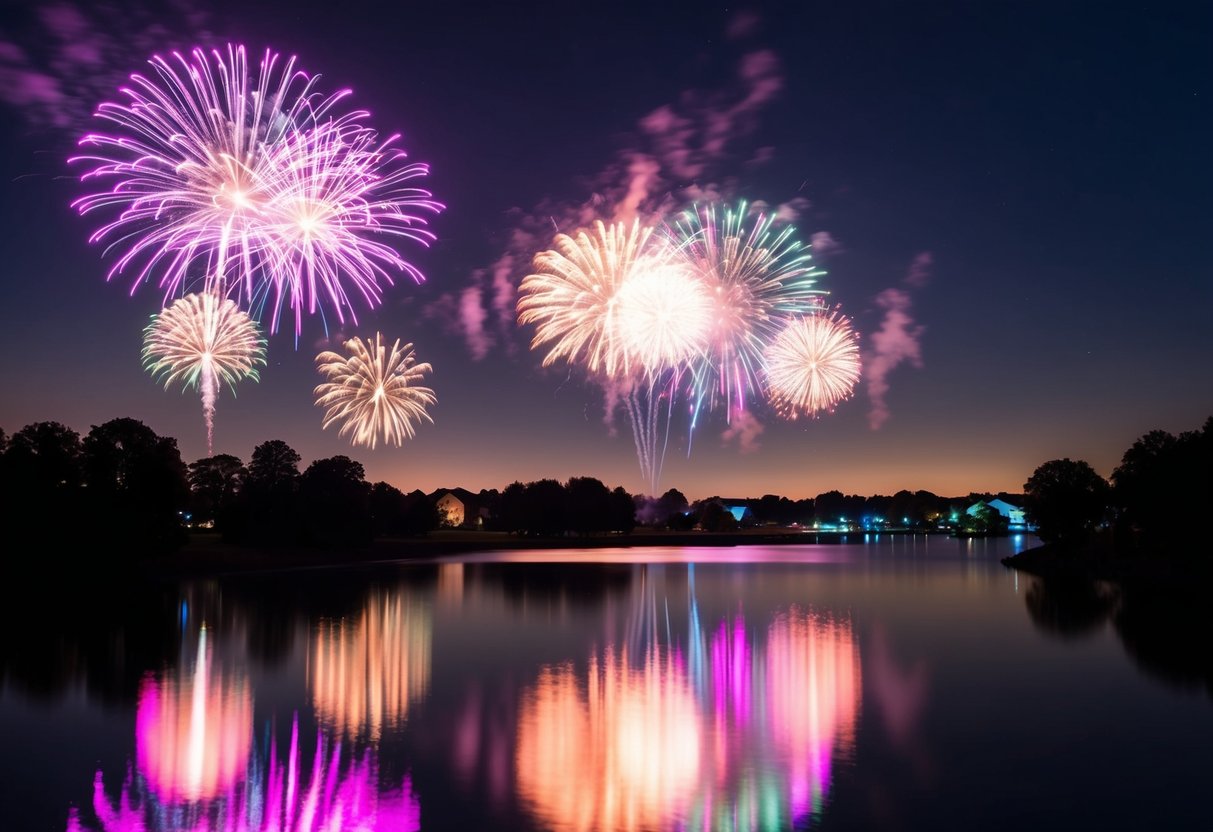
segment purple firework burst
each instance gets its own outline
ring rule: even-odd
[[[316,79],[296,68],[296,61],[266,50],[257,66],[251,68],[243,46],[229,44],[226,49],[153,57],[151,75],[132,75],[123,103],[102,103],[95,115],[110,124],[113,132],[87,134],[79,143],[87,152],[71,160],[89,166],[80,179],[99,188],[72,203],[81,213],[118,212],[94,231],[91,241],[104,243],[115,261],[108,275],[133,274],[131,293],[141,284],[155,280],[168,298],[201,283],[205,291],[238,296],[250,306],[268,307],[274,332],[284,307],[293,310],[297,335],[304,315],[329,306],[339,321],[356,317],[350,295],[360,295],[368,306],[377,304],[394,273],[404,272],[419,283],[424,276],[390,244],[401,237],[427,245],[434,239],[424,216],[442,209],[429,192],[408,183],[429,173],[427,164],[407,163],[394,135],[383,140],[366,122],[370,114],[359,110],[339,112],[350,90],[324,95],[317,90]]]

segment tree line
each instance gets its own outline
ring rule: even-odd
[[[57,422],[31,423],[10,437],[0,429],[0,521],[11,540],[28,549],[49,549],[87,565],[93,543],[117,543],[128,560],[174,550],[187,540],[187,526],[214,526],[228,542],[270,546],[303,545],[330,546],[364,545],[379,534],[418,534],[438,526],[437,510],[420,490],[406,495],[386,482],[367,483],[362,465],[343,455],[317,460],[300,472],[301,456],[280,439],[258,444],[247,467],[238,457],[222,454],[184,464],[174,437],[162,437],[137,419],[118,418],[94,427],[84,436]]]
[[[385,482],[368,483],[362,464],[344,455],[318,459],[300,471],[301,456],[285,442],[272,439],[255,447],[247,465],[237,456],[222,454],[184,464],[174,438],[160,436],[137,419],[119,418],[94,427],[83,437],[58,422],[36,422],[9,436],[0,429],[0,511],[7,534],[18,544],[39,547],[118,541],[131,558],[172,550],[186,540],[186,525],[212,527],[228,542],[261,546],[362,546],[379,536],[421,535],[438,527],[443,519],[430,496],[417,489],[407,494]],[[967,514],[966,508],[996,496],[1018,505],[1024,501],[1046,540],[1081,539],[1098,524],[1114,521],[1126,540],[1158,542],[1194,527],[1175,519],[1196,516],[1209,497],[1211,419],[1202,430],[1174,436],[1156,430],[1130,447],[1109,484],[1084,463],[1058,459],[1040,466],[1025,485],[1025,495],[976,493],[948,498],[923,490],[864,496],[832,490],[799,501],[773,494],[729,502],[716,496],[692,502],[673,487],[660,496],[634,495],[589,477],[519,483],[470,495],[483,528],[535,536],[630,533],[638,526],[651,529],[729,531],[745,525],[843,524],[851,527],[933,529],[945,526],[972,531],[996,531],[1006,523],[992,511]],[[744,506],[740,519],[731,510]]]
[[[1109,480],[1102,477],[1085,460],[1057,459],[1042,463],[1024,485],[1028,516],[1036,523],[1042,541],[1075,547],[1088,543],[1098,530],[1104,530],[1121,553],[1191,555],[1207,550],[1208,531],[1202,522],[1213,498],[1213,415],[1199,429],[1174,435],[1160,429],[1145,433],[1127,450]]]

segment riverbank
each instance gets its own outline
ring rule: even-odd
[[[1046,543],[1001,560],[1005,566],[1042,578],[1100,580],[1121,583],[1142,583],[1183,591],[1192,590],[1198,585],[1203,593],[1208,580],[1213,578],[1213,565],[1208,558],[1183,557],[1172,553],[1137,553],[1127,556],[1105,543],[1096,543],[1076,548]]]
[[[820,532],[800,529],[764,527],[730,532],[644,530],[630,534],[545,537],[522,537],[503,532],[440,530],[421,537],[376,539],[369,546],[348,550],[314,549],[299,547],[264,548],[226,545],[217,534],[194,532],[186,545],[175,553],[145,562],[146,569],[156,575],[200,575],[355,565],[438,558],[497,551],[578,549],[584,550],[649,547],[698,548],[770,545],[835,544],[863,539],[863,533]]]

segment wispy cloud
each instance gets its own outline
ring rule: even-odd
[[[933,258],[931,252],[922,252],[915,257],[910,266],[905,278],[905,284],[915,288],[923,288],[929,281],[933,264]]]
[[[112,1],[94,3],[54,2],[30,5],[23,13],[15,8],[0,38],[0,100],[14,109],[30,127],[37,130],[82,129],[100,102],[113,97],[122,81],[156,51],[177,46],[181,48],[206,43],[207,14],[175,1],[153,14],[140,3]],[[174,35],[185,33],[195,40],[186,43]]]
[[[833,255],[842,254],[845,250],[840,242],[835,239],[829,231],[819,231],[812,234],[810,240],[813,256],[818,259],[823,259]]]
[[[868,417],[870,429],[879,430],[891,416],[887,400],[890,373],[900,365],[907,362],[916,367],[922,367],[921,340],[925,327],[917,323],[913,315],[913,303],[912,290],[920,288],[928,282],[933,261],[930,252],[923,252],[915,257],[899,286],[890,287],[877,294],[874,302],[885,312],[880,326],[870,337],[869,346],[864,357],[864,369],[870,406]]]
[[[736,442],[741,453],[746,454],[756,452],[760,447],[759,438],[765,429],[763,424],[749,410],[737,409],[732,412],[728,427],[721,434],[722,441],[726,444]]]
[[[752,36],[757,33],[761,26],[762,17],[753,10],[743,9],[735,13],[726,25],[726,37],[732,40],[737,40]]]
[[[482,291],[479,286],[473,285],[464,289],[460,297],[459,308],[459,318],[472,356],[477,360],[483,359],[488,353],[492,345],[492,338],[484,331],[484,324],[487,314],[483,306]]]

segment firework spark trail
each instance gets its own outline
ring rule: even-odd
[[[319,373],[328,380],[315,388],[316,406],[326,408],[323,429],[340,423],[339,436],[352,435],[352,443],[374,449],[379,439],[400,447],[404,440],[414,436],[414,424],[422,419],[434,423],[425,408],[437,402],[433,390],[418,385],[424,374],[433,370],[429,363],[416,364],[413,344],[403,344],[397,339],[389,350],[381,334],[377,332],[373,341],[355,337],[345,342],[349,357],[327,350],[316,357]]]
[[[851,321],[836,310],[824,311],[791,321],[776,337],[766,353],[767,377],[770,399],[775,409],[786,417],[813,416],[832,409],[841,401],[850,397],[860,376],[861,368],[857,335],[851,327]]]
[[[101,225],[89,238],[117,257],[107,278],[133,272],[132,295],[140,284],[155,279],[167,298],[200,279],[209,291],[272,302],[271,331],[276,331],[283,305],[294,310],[296,338],[304,315],[330,304],[339,321],[355,317],[350,289],[372,307],[381,301],[382,283],[392,284],[392,271],[405,273],[420,283],[422,273],[377,237],[403,238],[426,245],[434,239],[421,213],[437,213],[442,207],[428,192],[404,184],[429,172],[424,164],[402,164],[405,154],[366,125],[366,111],[337,112],[349,89],[325,96],[316,90],[316,80],[268,49],[252,69],[243,46],[228,45],[227,49],[152,57],[150,76],[132,75],[124,103],[103,103],[96,116],[112,126],[114,133],[90,133],[79,140],[86,153],[71,160],[90,166],[80,177],[87,184],[109,185],[77,199],[72,205],[82,213],[117,211],[117,217]]]
[[[235,394],[235,384],[246,378],[258,380],[257,364],[265,365],[265,343],[254,321],[231,300],[211,294],[191,294],[183,297],[152,318],[144,333],[143,359],[145,368],[157,379],[163,378],[165,389],[179,383],[185,388],[194,387],[200,390],[207,429],[208,456],[213,454],[213,432],[216,401],[221,383],[226,383]]]
[[[666,241],[635,222],[608,224],[597,222],[592,231],[582,230],[574,236],[558,234],[551,249],[535,255],[535,272],[521,281],[518,303],[519,323],[537,326],[531,349],[547,348],[543,361],[545,367],[559,360],[583,364],[590,374],[607,385],[621,387],[642,474],[655,490],[664,457],[664,445],[659,449],[658,438],[661,428],[660,389],[680,376],[681,368],[707,351],[712,321],[712,303],[697,272],[691,270]]]
[[[693,364],[696,410],[705,401],[710,408],[721,402],[729,415],[745,406],[749,394],[760,389],[763,350],[789,317],[808,313],[824,292],[816,287],[816,279],[825,273],[814,265],[809,251],[794,237],[795,229],[790,225],[776,231],[774,215],[752,212],[744,200],[733,207],[711,203],[685,211],[669,232],[678,252],[702,279],[713,305],[710,345]]]

